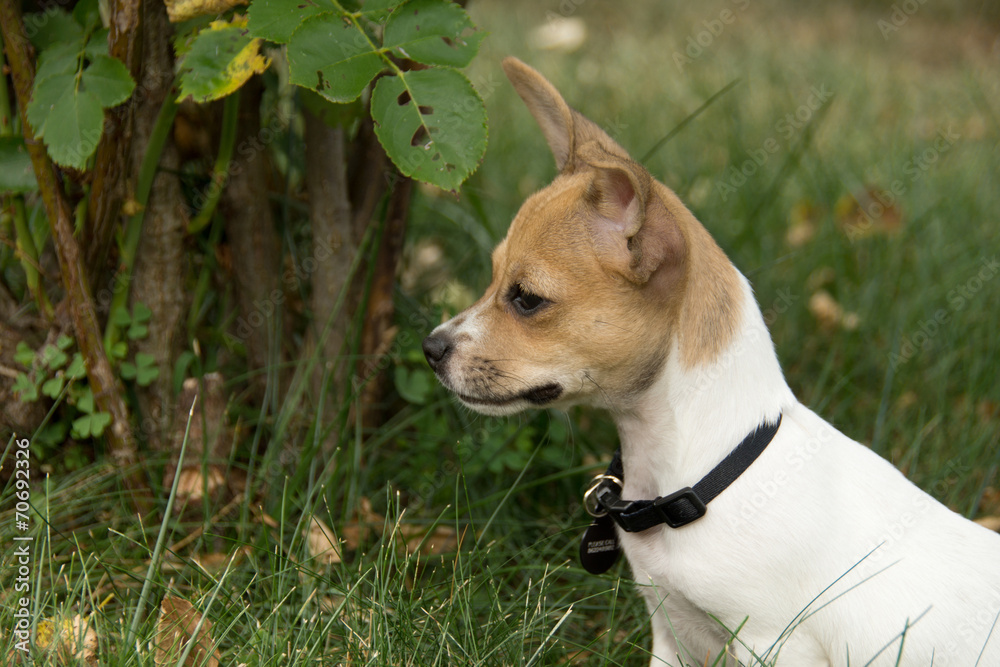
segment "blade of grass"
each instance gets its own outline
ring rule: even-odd
[[[645,164],[647,160],[691,123],[696,118],[713,104],[717,100],[739,83],[741,79],[737,78],[731,81],[722,88],[707,99],[704,103],[682,120],[671,130],[663,137],[654,144],[639,160],[639,164]]]
[[[181,471],[186,450],[195,408],[198,402],[196,394],[190,409],[184,435],[178,456],[177,465],[170,493],[168,497],[164,515],[140,594],[139,600],[134,613],[127,638],[127,645],[138,647],[136,641],[137,631],[151,591],[154,573],[157,569],[162,558],[172,511],[181,475]]]

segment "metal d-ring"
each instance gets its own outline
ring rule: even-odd
[[[601,474],[594,477],[590,485],[585,492],[583,498],[583,504],[585,511],[593,517],[599,518],[607,515],[607,511],[601,509],[594,495],[595,491],[607,480],[617,485],[619,489],[623,489],[623,482],[618,478],[612,475],[606,474]]]

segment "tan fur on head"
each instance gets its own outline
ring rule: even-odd
[[[713,359],[727,346],[736,328],[740,290],[737,273],[707,233],[674,194],[629,157],[627,152],[591,121],[570,109],[556,89],[539,73],[512,57],[503,61],[505,71],[540,126],[561,171],[556,180],[525,202],[493,256],[493,281],[478,303],[431,334],[434,349],[429,355],[441,380],[469,405],[481,411],[504,415],[534,405],[564,406],[586,402],[615,410],[626,409],[659,375],[675,340],[685,364],[696,365]],[[525,300],[541,302],[537,307],[524,308]]]
[[[693,278],[679,286],[673,278],[671,287],[687,291],[678,334],[683,360],[690,367],[714,359],[730,340],[738,322],[739,287],[737,273],[710,235],[670,189],[654,180],[645,168],[632,160],[624,149],[591,121],[569,107],[554,86],[537,71],[516,58],[509,57],[503,60],[504,71],[541,128],[562,173],[591,169],[595,172],[593,184],[587,195],[603,220],[610,220],[619,213],[620,234],[609,225],[590,225],[591,236],[606,268],[638,285],[645,284],[666,261],[672,265],[666,273],[676,273],[680,265],[695,262],[707,272],[702,275],[688,266],[683,273]],[[635,196],[634,202],[627,201],[629,185]]]

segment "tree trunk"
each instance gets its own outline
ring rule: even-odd
[[[135,466],[137,462],[135,441],[120,382],[112,370],[104,350],[98,319],[80,248],[74,235],[71,210],[62,190],[62,181],[42,142],[36,139],[26,113],[26,106],[31,94],[35,72],[29,53],[30,45],[26,35],[19,5],[10,0],[3,0],[0,4],[0,27],[17,96],[25,140],[46,211],[77,342],[85,363],[88,379],[97,409],[111,415],[111,422],[105,433],[112,458],[117,466],[124,471],[125,484],[133,492],[132,499],[138,511],[143,511],[146,503],[144,491],[148,488]]]
[[[233,336],[245,344],[250,372],[267,369],[281,360],[279,314],[286,299],[279,282],[280,256],[280,240],[276,233],[269,199],[267,146],[260,141],[260,107],[262,88],[259,77],[253,77],[240,89],[241,98],[235,152],[229,171],[230,178],[221,196],[219,209],[225,221],[240,314],[234,327]],[[269,374],[256,373],[253,382],[257,393],[261,395]]]
[[[358,247],[353,231],[346,173],[344,129],[330,127],[311,113],[305,111],[305,177],[309,198],[309,214],[313,240],[312,262],[312,324],[306,349],[312,351],[318,346],[322,362],[316,365],[311,382],[316,400],[322,393],[324,379],[332,384],[325,407],[335,409],[343,395],[345,343],[349,328],[351,311],[346,300],[339,313],[333,312],[339,295],[348,288],[349,269]],[[311,267],[303,266],[303,273]]]
[[[386,383],[385,372],[387,365],[381,361],[390,353],[397,331],[394,322],[394,296],[397,272],[401,259],[412,194],[413,180],[403,176],[397,176],[387,208],[381,240],[375,260],[372,283],[366,307],[366,316],[361,340],[362,370],[360,378],[363,384],[362,403],[364,407],[363,423],[370,427],[377,426],[383,419],[382,406]]]
[[[103,133],[97,148],[91,183],[91,194],[88,204],[88,216],[81,236],[90,285],[100,285],[107,272],[107,260],[115,230],[119,228],[120,212],[123,199],[130,194],[125,187],[131,152],[133,116],[136,106],[146,103],[147,83],[156,76],[166,79],[166,86],[172,79],[172,68],[154,72],[148,63],[142,64],[143,44],[143,4],[134,0],[110,0],[109,7],[111,16],[108,42],[110,55],[124,63],[138,84],[130,100],[106,112]]]
[[[134,351],[151,354],[160,370],[158,378],[150,385],[139,390],[138,395],[144,417],[141,425],[152,447],[158,450],[165,449],[170,440],[169,429],[184,429],[184,424],[172,424],[172,370],[183,340],[185,305],[184,287],[185,265],[183,247],[188,218],[178,176],[180,161],[172,138],[168,138],[163,148],[145,211],[132,282],[131,304],[144,303],[152,312],[147,337],[133,343]],[[158,0],[143,0],[143,63],[137,89],[143,91],[135,105],[131,179],[135,183],[161,106],[168,95],[174,94],[171,89],[172,78],[163,74],[173,71],[172,32],[163,3]]]

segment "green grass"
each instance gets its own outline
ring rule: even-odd
[[[491,142],[485,161],[459,200],[423,189],[415,205],[404,285],[399,297],[400,343],[390,367],[400,394],[384,423],[360,433],[337,415],[304,415],[298,399],[284,401],[273,415],[244,408],[246,444],[223,464],[231,481],[247,475],[246,487],[182,512],[166,524],[162,557],[150,567],[170,489],[158,493],[158,510],[137,520],[119,489],[121,471],[99,464],[43,478],[43,462],[34,461],[32,600],[35,631],[45,619],[87,616],[95,627],[101,665],[151,665],[156,611],[165,595],[179,596],[205,613],[225,664],[479,665],[646,664],[649,641],[646,614],[624,564],[597,578],[577,565],[577,542],[587,522],[578,502],[589,472],[615,449],[614,429],[602,415],[586,410],[491,421],[458,408],[432,380],[419,355],[419,340],[441,316],[465,306],[489,283],[489,252],[526,195],[549,182],[555,170],[539,131],[498,68],[503,55],[518,54],[548,76],[575,107],[606,128],[638,158],[733,79],[737,83],[645,162],[655,176],[674,188],[751,280],[769,323],[790,384],[800,398],[849,435],[870,445],[943,502],[966,515],[1000,514],[997,480],[1000,391],[995,379],[1000,352],[1000,279],[973,280],[985,259],[999,254],[1000,84],[985,22],[998,20],[994,9],[929,3],[885,40],[876,25],[891,10],[876,3],[830,4],[801,9],[794,4],[682,3],[471,3],[470,12],[490,34],[469,74],[487,101]],[[345,536],[364,498],[383,518],[333,566],[310,556],[304,533],[314,515]],[[849,205],[864,188],[888,189],[899,179],[899,231],[855,237]],[[585,23],[588,38],[575,52],[532,49],[532,31],[562,11]],[[13,515],[5,510],[0,652],[11,656],[16,598],[11,555]],[[727,7],[737,17],[682,71],[672,57]],[[399,536],[438,526],[440,536],[462,535],[461,546],[430,555],[405,550]],[[751,177],[723,200],[718,183],[772,137],[779,145]],[[786,136],[780,123],[822,85],[834,93],[829,103]],[[824,325],[809,306],[820,289],[856,318],[856,326]],[[936,133],[950,129],[960,137],[914,178],[911,161],[933,147]],[[786,240],[794,211],[808,211],[815,235],[800,246]],[[314,455],[324,428],[340,434],[341,447],[329,461]],[[417,260],[432,244],[443,256],[430,267]],[[0,507],[11,509],[13,486],[7,486]],[[281,441],[267,443],[276,423],[283,425]],[[64,664],[55,656],[40,656],[36,664]],[[939,310],[947,317],[927,335]],[[224,565],[207,564],[218,553]]]

